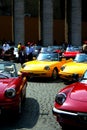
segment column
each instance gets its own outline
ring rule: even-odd
[[[24,0],[14,0],[13,7],[14,5],[14,19],[13,17],[14,21],[13,19],[14,23],[14,39],[15,45],[17,45],[19,41],[20,42],[23,44],[24,44]]]
[[[81,0],[70,0],[72,1],[71,6],[71,25],[70,23],[71,27],[71,44],[74,45],[78,46],[81,45],[81,38],[82,40],[81,35]]]
[[[46,46],[53,45],[53,0],[43,0],[42,3],[42,21],[41,19],[42,23],[41,27],[42,25],[42,31],[41,29],[42,33],[42,37],[43,45]]]

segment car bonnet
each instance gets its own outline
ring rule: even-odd
[[[83,102],[87,102],[87,79],[86,82],[80,82],[73,84],[72,88],[73,86],[73,88],[70,94],[70,98],[74,100],[77,100]]]
[[[72,73],[82,73],[82,75],[87,68],[87,63],[81,63],[71,62],[69,63],[64,64],[65,68],[63,71],[63,72]]]
[[[13,85],[15,80],[13,79],[15,78],[10,78],[8,79],[0,79],[0,92],[1,92],[7,88],[11,87],[11,85]]]

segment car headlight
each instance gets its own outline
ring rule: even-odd
[[[10,89],[6,89],[5,94],[6,97],[11,98],[15,97],[16,93],[16,90],[13,88],[8,88]]]
[[[50,67],[49,66],[45,66],[44,69],[46,70],[50,70]]]
[[[65,68],[65,66],[62,66],[60,69],[62,72]]]
[[[65,102],[66,98],[66,94],[64,93],[60,93],[56,95],[55,99],[56,103],[60,104],[61,105]]]

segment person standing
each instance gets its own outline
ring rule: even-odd
[[[33,48],[30,42],[28,42],[25,50],[26,54],[26,59],[27,57],[28,61],[31,61],[33,58]]]
[[[8,42],[5,42],[2,46],[2,59],[8,61],[10,58],[10,44],[9,46]]]
[[[5,52],[9,50],[10,49],[10,45],[6,42],[5,42],[2,47],[3,51]]]
[[[19,53],[19,63],[21,63],[21,66],[25,61],[25,55],[26,57],[25,52],[25,46],[22,45],[20,50]]]
[[[21,42],[19,42],[17,47],[18,49],[19,52],[21,50],[21,46],[22,46]]]

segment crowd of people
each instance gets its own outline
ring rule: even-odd
[[[36,45],[38,45],[33,42],[27,42],[26,44],[22,44],[20,41],[17,46],[18,50],[18,56],[19,54],[18,58],[18,62],[21,63],[21,66],[24,62],[33,60],[33,56],[34,46]],[[5,60],[9,60],[15,57],[14,54],[14,47],[12,48],[10,44],[8,43],[10,42],[4,42],[2,45],[2,47],[0,51],[0,58]],[[87,53],[87,44],[83,44],[82,47],[83,52]],[[65,46],[64,46],[65,48],[67,47]],[[66,45],[65,43],[64,45]]]
[[[15,57],[14,54],[14,48],[11,48],[9,42],[5,41],[0,48],[0,59],[7,60],[11,60]]]
[[[35,44],[32,42],[27,42],[26,44],[22,44],[20,41],[17,46],[18,50],[18,62],[22,64],[26,61],[31,61],[33,58],[32,52],[33,54]],[[10,43],[6,41],[1,45],[0,52],[0,59],[2,59],[6,61],[8,60],[8,61],[15,58],[14,51],[14,49],[15,45],[10,46],[12,45],[8,44]]]

